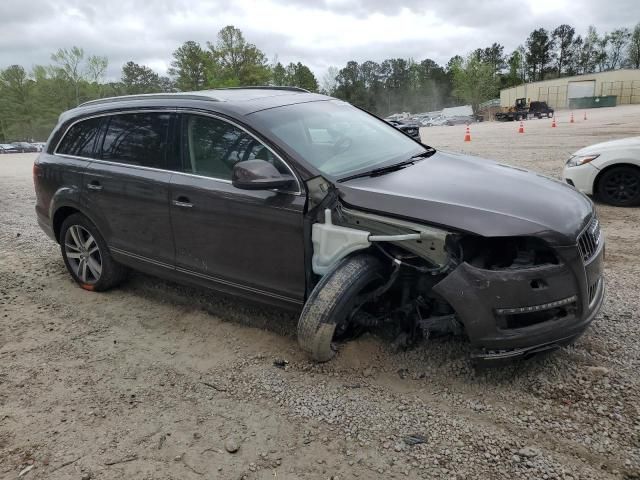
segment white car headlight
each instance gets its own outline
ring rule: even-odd
[[[583,165],[588,163],[594,160],[599,157],[599,154],[593,154],[591,155],[577,155],[570,157],[566,164],[567,167],[573,167]]]

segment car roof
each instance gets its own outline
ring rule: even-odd
[[[73,118],[97,113],[123,109],[146,108],[195,108],[236,115],[247,115],[263,110],[292,104],[331,100],[333,98],[324,95],[313,93],[297,87],[244,87],[238,88],[214,89],[188,92],[166,93],[133,95],[92,100],[64,113],[60,117],[60,122]]]

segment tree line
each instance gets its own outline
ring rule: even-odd
[[[284,65],[275,58],[270,62],[264,52],[246,40],[241,30],[231,25],[219,30],[215,41],[203,45],[194,41],[186,41],[174,51],[167,76],[162,76],[148,66],[129,61],[123,64],[119,81],[106,81],[108,58],[97,55],[88,55],[81,47],[63,48],[52,54],[50,65],[38,65],[29,70],[20,65],[12,65],[0,71],[0,141],[44,139],[55,124],[60,113],[90,99],[119,95],[198,90],[213,88],[255,85],[295,86],[336,96],[382,116],[401,111],[431,111],[463,103],[477,107],[480,103],[498,96],[500,89],[531,81],[624,68],[640,68],[640,23],[631,30],[620,28],[601,35],[592,25],[583,37],[565,23],[552,30],[541,28],[533,30],[523,44],[509,54],[505,54],[504,47],[498,43],[472,51],[463,57],[456,54],[443,66],[430,59],[393,58],[378,62],[368,60],[361,63],[351,60],[342,68],[330,67],[319,82],[310,69],[300,62]]]

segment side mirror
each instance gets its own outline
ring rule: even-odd
[[[232,173],[232,185],[237,188],[247,190],[264,190],[290,187],[294,181],[294,177],[290,175],[283,175],[270,163],[264,160],[257,160],[248,160],[239,162],[234,165]]]

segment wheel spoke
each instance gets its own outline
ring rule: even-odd
[[[78,251],[82,249],[83,243],[81,240],[81,235],[79,230],[77,226],[75,225],[74,225],[69,228],[69,231],[74,242],[77,247]]]
[[[99,247],[96,245],[95,247],[88,251],[89,256],[90,255],[93,255],[94,253],[99,252]]]
[[[78,264],[78,268],[77,275],[79,279],[83,282],[87,281],[86,280],[86,266],[85,259],[81,258]]]
[[[75,245],[73,245],[69,243],[65,243],[65,247],[68,249],[66,250],[71,249],[75,251],[78,252],[81,250]]]
[[[86,241],[83,246],[84,246],[85,250],[89,250],[92,245],[96,243],[95,242],[94,238],[90,235],[88,235],[88,237]]]
[[[87,264],[93,276],[96,281],[100,279],[101,273],[101,264],[95,259],[91,257],[88,257],[86,261]]]
[[[72,259],[80,259],[81,255],[79,252],[66,252],[66,254],[67,258]]]

